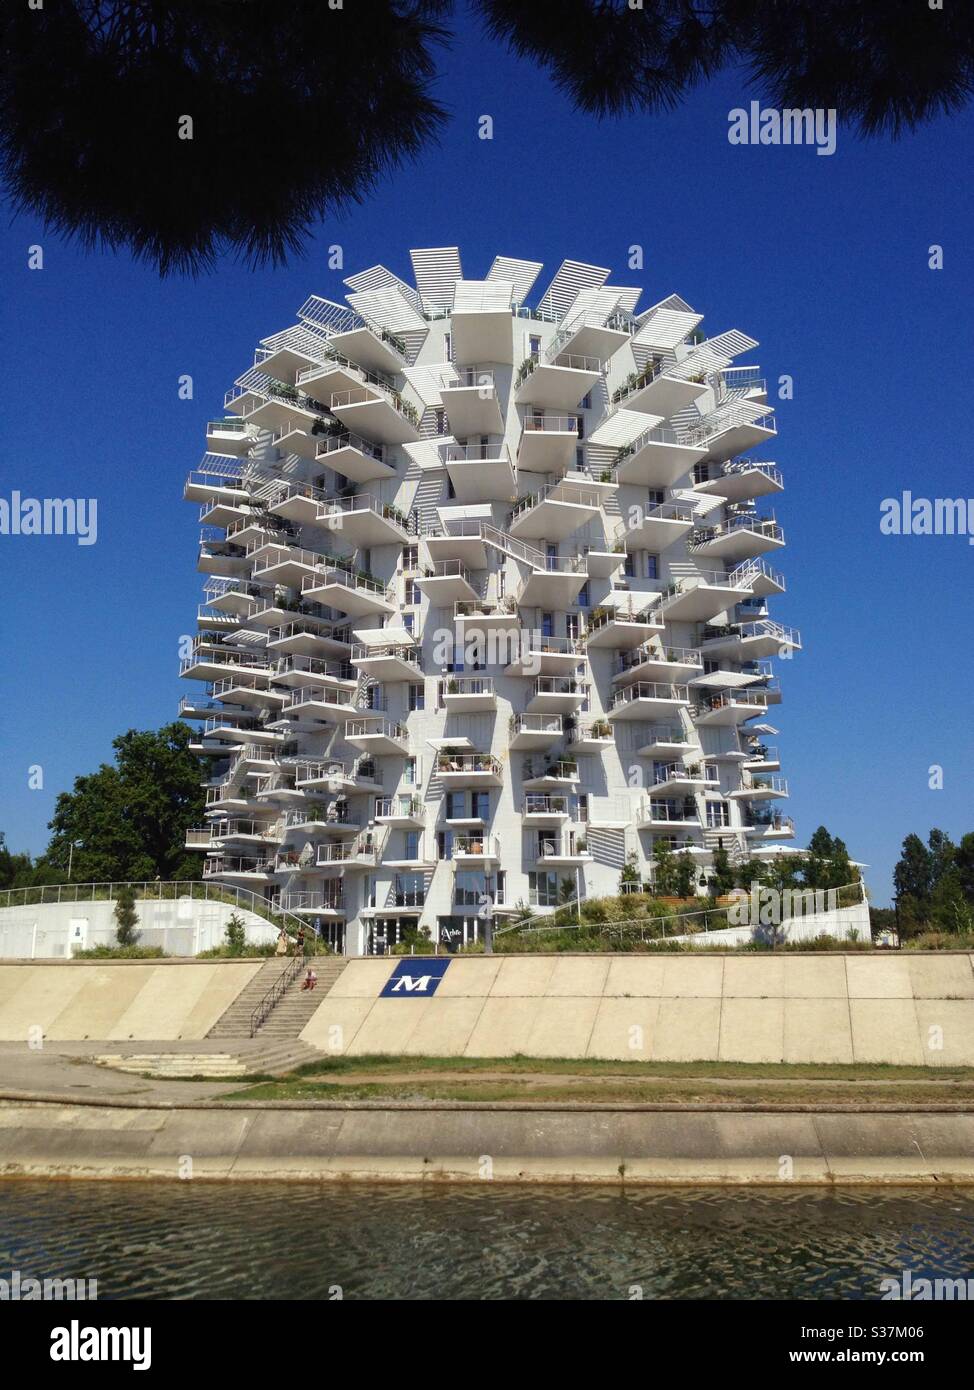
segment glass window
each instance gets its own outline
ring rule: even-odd
[[[409,785],[415,785],[416,781],[416,759],[413,757],[408,757],[405,761],[403,776],[403,780]]]
[[[423,710],[425,707],[425,687],[421,684],[409,684],[408,707],[410,711]]]
[[[529,872],[529,901],[531,905],[551,907],[558,907],[558,874],[547,872]]]
[[[481,819],[485,821],[489,819],[489,813],[490,799],[489,792],[482,790],[478,790],[471,793],[471,813],[472,817]]]
[[[542,636],[549,638],[554,636],[554,619],[552,613],[542,613]]]
[[[420,856],[419,850],[420,838],[420,832],[416,830],[405,831],[404,839],[405,851],[403,857],[407,860],[418,860]]]
[[[659,556],[656,554],[647,553],[646,558],[646,577],[653,580],[659,580]]]
[[[471,906],[479,906],[479,900],[485,889],[485,880],[483,874],[472,871],[457,871],[455,881],[454,900],[458,905]]]
[[[577,599],[578,606],[584,608],[588,608],[590,604],[589,587],[587,582],[579,592]]]
[[[540,335],[529,335],[528,341],[529,345],[528,350],[530,355],[539,355],[541,350],[541,339]]]

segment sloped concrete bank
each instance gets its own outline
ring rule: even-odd
[[[209,1102],[179,1106],[98,1101],[74,1103],[36,1098],[0,1101],[0,1178],[25,1178],[256,1181],[388,1181],[544,1183],[826,1185],[883,1184],[974,1184],[974,1114],[930,1106],[843,1111],[827,1107],[772,1111],[755,1106],[696,1107],[504,1104],[351,1102]]]

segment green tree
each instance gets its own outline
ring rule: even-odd
[[[910,833],[903,840],[901,856],[894,869],[894,888],[897,901],[908,898],[921,909],[928,904],[933,884],[933,864],[930,852],[917,834]]]
[[[59,870],[62,881],[67,875],[70,842],[75,841],[72,877],[74,881],[198,879],[201,871],[200,857],[185,851],[186,829],[203,821],[205,798],[200,783],[200,763],[188,747],[193,732],[186,723],[174,722],[156,732],[131,730],[114,740],[115,764],[104,764],[94,773],[76,778],[73,791],[59,794],[50,827],[53,832],[45,861]]]
[[[969,902],[974,903],[974,832],[970,832],[962,836],[956,851],[954,859],[954,865],[959,885],[963,894]]]
[[[246,926],[244,920],[236,913],[232,913],[227,921],[224,933],[228,954],[235,956],[243,956],[246,946]]]
[[[34,865],[30,854],[25,853],[13,854],[7,846],[4,832],[0,832],[0,889],[30,886],[34,880]]]
[[[713,852],[713,872],[709,883],[711,894],[715,898],[727,894],[736,886],[737,876],[734,866],[731,864],[729,852],[720,844]]]
[[[135,905],[136,901],[134,889],[126,885],[119,889],[114,914],[116,924],[116,938],[119,946],[126,947],[135,945],[137,940],[136,928],[139,920]]]
[[[859,875],[850,862],[846,846],[840,838],[832,836],[824,826],[820,826],[811,837],[808,848],[803,858],[797,865],[802,871],[805,886],[817,890],[822,890],[842,887],[857,881]]]

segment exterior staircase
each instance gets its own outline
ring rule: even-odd
[[[706,848],[712,852],[723,844],[723,848],[727,851],[729,860],[732,865],[740,865],[746,861],[747,855],[741,841],[741,831],[726,827],[718,829],[705,829],[703,833],[703,841]]]
[[[305,971],[301,970],[268,1015],[257,1035],[262,1040],[272,1038],[276,1042],[297,1040],[300,1033],[322,999],[344,969],[346,963],[343,957],[319,956],[309,958],[306,964],[313,963],[318,977],[317,987],[312,991],[304,991],[300,988]],[[293,958],[274,957],[267,960],[208,1033],[208,1039],[238,1040],[251,1038],[251,1018],[254,1011],[292,962]]]

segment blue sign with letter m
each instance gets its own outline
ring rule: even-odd
[[[450,963],[450,958],[417,958],[409,957],[400,961],[384,985],[379,997],[414,998],[425,998],[434,994]]]

